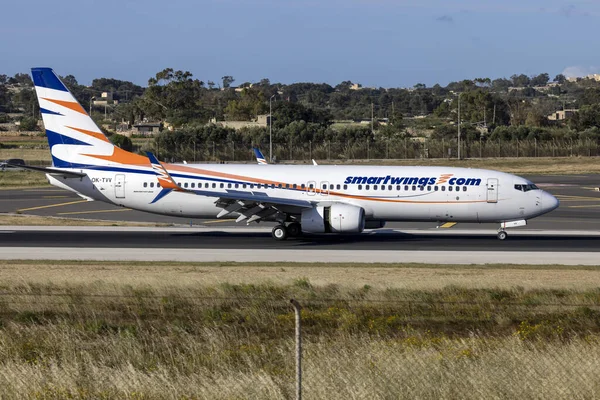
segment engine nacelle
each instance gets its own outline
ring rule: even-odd
[[[382,220],[367,220],[365,224],[365,229],[379,229],[384,227],[386,223],[386,221]]]
[[[301,215],[301,221],[302,231],[306,233],[359,233],[363,231],[365,227],[365,213],[363,208],[344,204],[333,204],[330,206],[318,206],[311,209],[304,210]]]

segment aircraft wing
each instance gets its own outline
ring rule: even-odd
[[[235,212],[240,214],[236,222],[247,220],[247,223],[254,222],[264,219],[278,213],[299,214],[304,209],[314,207],[313,203],[308,201],[291,199],[272,196],[261,190],[250,189],[246,191],[234,190],[226,189],[225,192],[209,190],[184,188],[177,184],[165,167],[151,152],[147,153],[152,166],[157,175],[158,180],[162,190],[153,201],[153,203],[158,201],[172,191],[176,191],[185,193],[218,198],[215,204],[223,210],[215,217],[220,218]]]

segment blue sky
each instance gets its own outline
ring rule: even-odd
[[[62,75],[73,74],[81,84],[90,84],[93,78],[110,77],[147,85],[147,79],[166,67],[191,71],[197,79],[219,82],[222,75],[233,75],[236,84],[268,78],[273,82],[325,82],[333,85],[346,80],[377,87],[410,87],[417,83],[434,84],[479,77],[508,77],[515,73],[536,74],[547,71],[552,77],[562,72],[572,75],[600,73],[600,2],[596,0],[505,0],[501,1],[403,0],[169,0],[61,0],[57,2],[32,0],[6,2],[2,7],[3,22],[0,26],[0,73],[12,75],[18,72],[28,72],[31,66],[49,66]]]

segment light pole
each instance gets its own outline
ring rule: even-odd
[[[269,162],[271,163],[273,162],[272,153],[272,100],[275,96],[276,95],[272,95],[269,100],[269,139],[270,143],[269,150]]]
[[[458,96],[458,121],[457,146],[457,157],[459,161],[461,158],[461,128],[460,107],[460,99],[461,93],[459,93]]]

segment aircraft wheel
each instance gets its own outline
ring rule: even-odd
[[[279,241],[287,239],[288,233],[286,227],[282,225],[278,225],[274,227],[272,231],[272,235],[275,240],[279,240]]]
[[[504,240],[506,239],[508,235],[506,231],[499,231],[497,235],[497,238],[500,240]]]
[[[296,222],[291,222],[287,227],[287,232],[290,237],[297,237],[301,235],[302,234],[301,225],[300,223]]]

